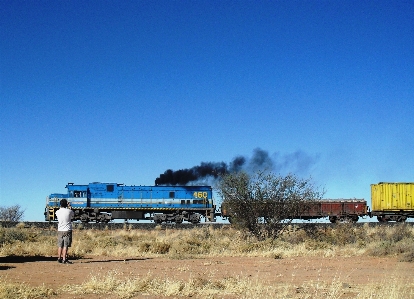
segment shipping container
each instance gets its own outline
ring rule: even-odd
[[[383,182],[376,184],[371,184],[371,212],[372,216],[377,216],[379,221],[405,221],[409,217],[414,217],[414,203],[413,199],[414,189],[414,183],[390,183]]]

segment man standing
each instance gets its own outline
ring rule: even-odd
[[[72,220],[74,216],[74,212],[68,208],[68,203],[66,199],[62,199],[60,202],[60,209],[56,211],[56,215],[58,219],[58,262],[60,263],[69,264],[73,263],[67,259],[68,249],[71,245],[72,239]]]

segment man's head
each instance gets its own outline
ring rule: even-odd
[[[67,200],[66,199],[62,199],[60,202],[60,206],[64,208],[67,208],[68,204]]]

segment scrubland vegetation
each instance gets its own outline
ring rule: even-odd
[[[70,252],[71,256],[76,259],[88,256],[135,257],[159,257],[184,260],[211,257],[242,256],[257,256],[273,259],[283,259],[295,257],[333,257],[337,256],[362,257],[366,256],[385,257],[393,257],[402,262],[414,262],[414,227],[406,224],[390,226],[354,226],[350,224],[340,224],[335,226],[319,227],[310,225],[304,229],[291,228],[275,239],[258,240],[253,236],[230,227],[219,228],[209,227],[184,230],[159,228],[154,230],[135,230],[126,225],[123,230],[83,230],[79,225],[74,231],[74,242]],[[0,298],[39,298],[59,296],[63,294],[109,294],[123,298],[132,298],[140,294],[159,295],[175,297],[218,298],[342,298],[343,281],[339,277],[329,284],[322,282],[305,283],[292,294],[289,286],[270,286],[252,278],[236,276],[223,279],[215,279],[213,274],[201,277],[193,277],[186,281],[176,280],[167,277],[157,277],[150,273],[146,277],[124,279],[115,270],[104,275],[96,275],[79,285],[66,285],[56,291],[45,287],[31,287],[23,283],[18,285],[9,283],[5,280],[0,281]],[[0,228],[0,258],[6,256],[56,256],[56,231],[26,228],[22,224],[14,228]],[[380,285],[368,285],[358,290],[355,298],[414,298],[414,284],[403,283],[389,280]]]

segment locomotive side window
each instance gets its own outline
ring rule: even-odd
[[[114,190],[114,185],[107,185],[107,192],[113,192]]]
[[[70,191],[69,193],[70,197],[80,198],[81,197],[86,197],[86,191]]]
[[[175,198],[175,193],[176,192],[173,191],[169,192],[169,198]]]

